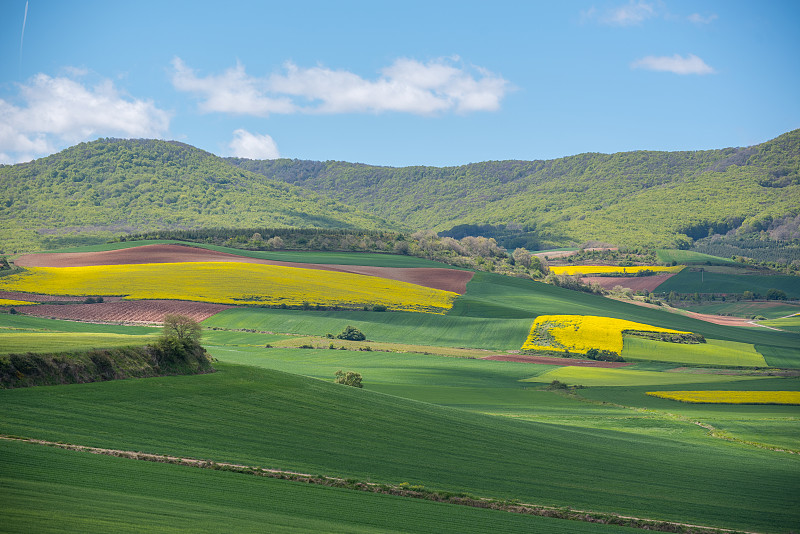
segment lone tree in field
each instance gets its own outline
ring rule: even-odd
[[[340,384],[348,385],[353,387],[362,388],[362,376],[360,373],[352,372],[353,371],[343,372],[342,370],[338,370],[335,374],[335,383]]]
[[[199,323],[189,317],[176,314],[167,314],[164,318],[163,334],[164,338],[171,339],[184,343],[198,343],[201,337],[202,332]]]

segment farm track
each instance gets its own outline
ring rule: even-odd
[[[187,246],[170,244],[156,244],[109,251],[74,253],[44,253],[28,254],[21,256],[14,261],[15,265],[23,267],[78,267],[108,265],[202,262],[220,262],[251,263],[358,274],[394,280],[462,294],[466,293],[466,285],[472,278],[473,272],[445,268],[427,267],[394,268],[390,267],[360,266],[300,263],[261,259]]]
[[[668,521],[664,521],[628,516],[522,503],[511,501],[433,491],[417,486],[383,484],[301,473],[292,471],[199,459],[122,450],[102,448],[6,435],[0,435],[0,439],[121,458],[185,466],[206,469],[229,471],[244,474],[281,479],[325,486],[345,488],[358,491],[429,500],[451,504],[496,510],[514,513],[601,524],[617,525],[651,531],[672,532],[682,532],[686,534],[759,534],[754,532]]]

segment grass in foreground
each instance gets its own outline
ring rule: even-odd
[[[116,458],[22,443],[0,441],[0,484],[3,488],[3,505],[0,516],[4,532],[81,532],[85,533],[130,532],[332,532],[449,532],[620,533],[637,531],[633,529],[528,516],[377,494],[372,494],[238,474]]]
[[[620,432],[561,427],[486,416],[407,400],[274,371],[217,363],[218,373],[192,377],[176,377],[0,391],[4,412],[0,432],[89,445],[196,457],[394,483],[407,482],[428,487],[530,502],[705,524],[768,531],[783,531],[800,522],[800,512],[793,504],[793,492],[800,470],[800,462],[768,451],[753,450],[721,442],[698,443],[641,436],[634,440]],[[596,476],[602,463],[603,477]]]
[[[133,335],[109,333],[79,333],[71,332],[49,333],[5,333],[0,329],[0,354],[23,353],[59,352],[80,349],[121,347],[134,346],[141,346],[154,342],[157,338],[156,334],[142,335]]]

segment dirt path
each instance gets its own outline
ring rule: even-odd
[[[244,474],[297,481],[313,484],[346,488],[353,490],[430,500],[471,507],[486,508],[515,513],[594,523],[619,525],[651,531],[674,532],[690,532],[694,534],[722,534],[742,531],[683,523],[663,521],[627,516],[531,504],[511,503],[507,500],[471,497],[460,497],[428,490],[417,490],[414,486],[390,485],[369,482],[346,480],[341,478],[307,474],[298,472],[175,456],[94,447],[6,435],[0,435],[0,439],[122,458],[216,470],[223,469]],[[745,534],[757,534],[749,532]]]

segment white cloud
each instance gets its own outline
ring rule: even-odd
[[[176,70],[172,80],[177,90],[198,93],[203,99],[200,104],[200,110],[265,116],[271,113],[343,113],[366,112],[377,113],[391,111],[427,115],[451,111],[463,113],[475,111],[490,111],[498,109],[501,101],[509,89],[508,81],[481,68],[461,66],[458,58],[439,59],[423,63],[410,59],[399,59],[381,71],[381,75],[375,80],[368,80],[346,70],[333,70],[322,66],[301,68],[292,63],[286,63],[284,72],[261,78],[248,76],[240,64],[221,75],[199,78],[177,57],[173,63]]]
[[[242,65],[237,62],[236,66],[225,71],[222,75],[200,78],[179,58],[174,58],[173,63],[174,71],[172,79],[174,87],[178,90],[197,94],[204,98],[200,105],[200,109],[205,112],[222,112],[263,116],[273,113],[290,113],[295,110],[289,98],[273,98],[265,96],[264,81],[247,76]]]
[[[665,56],[647,56],[635,61],[631,65],[632,68],[640,68],[648,70],[670,72],[683,75],[692,74],[702,75],[715,73],[714,69],[708,65],[700,58],[692,54],[688,54],[685,58],[677,54],[671,57]]]
[[[644,21],[657,15],[656,5],[652,2],[638,1],[630,0],[628,4],[613,8],[608,10],[599,16],[599,22],[606,24],[620,26],[629,26],[641,24]]]
[[[717,14],[713,14],[706,16],[701,15],[698,13],[693,13],[686,18],[693,23],[698,25],[703,24],[709,24],[718,18]]]
[[[40,73],[25,84],[19,85],[19,106],[0,98],[0,163],[16,163],[51,153],[67,145],[86,140],[98,135],[121,135],[133,137],[153,137],[161,135],[168,129],[170,117],[166,111],[158,109],[151,101],[127,98],[119,93],[110,80],[104,80],[93,87],[87,87],[74,79],[63,77],[52,77]]]
[[[238,129],[233,132],[234,138],[229,145],[233,156],[237,157],[253,159],[276,159],[280,157],[277,145],[270,135],[264,135],[254,134],[242,129]]]

